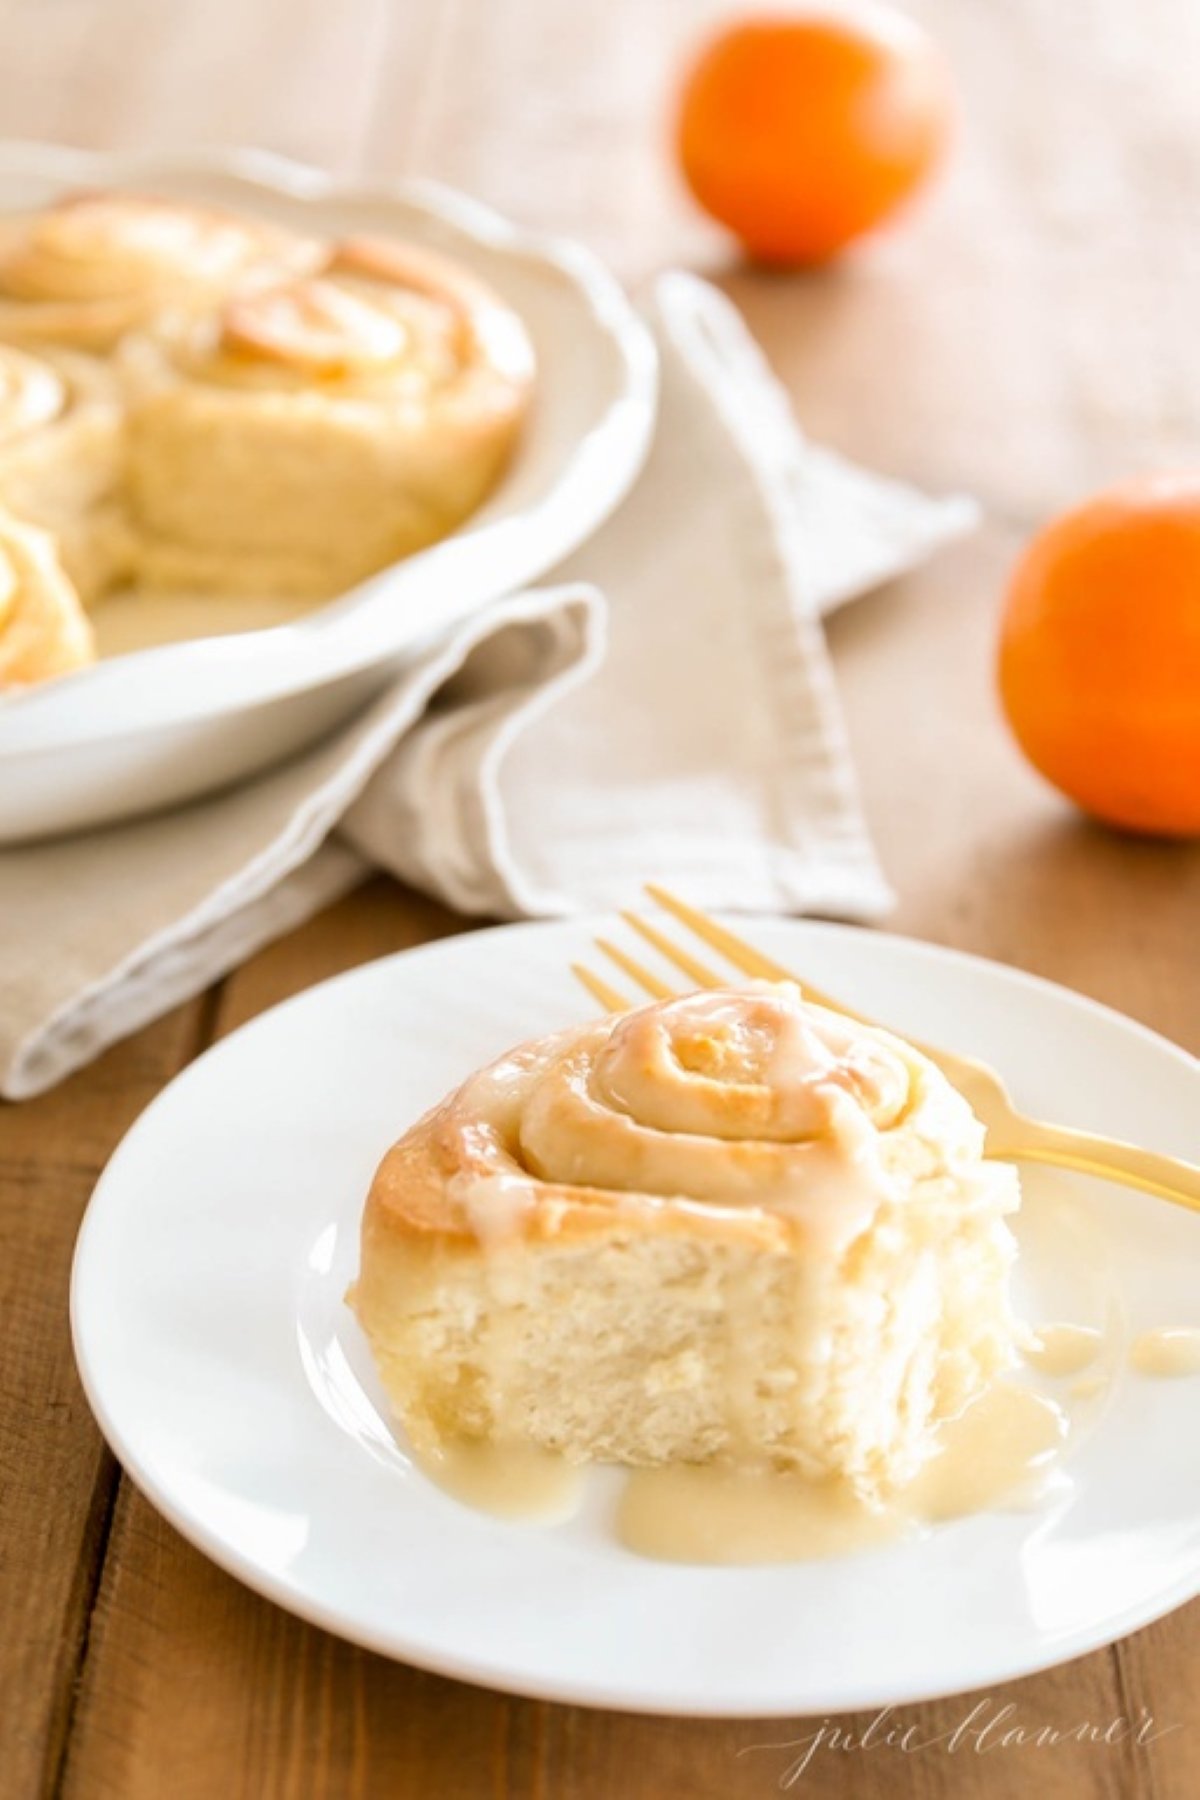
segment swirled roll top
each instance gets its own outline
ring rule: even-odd
[[[960,1209],[991,1176],[978,1174],[983,1131],[966,1104],[927,1060],[902,1040],[805,1002],[798,987],[785,983],[707,992],[647,1007],[526,1046],[477,1075],[402,1140],[380,1171],[377,1199],[432,1225],[484,1239],[582,1222],[586,1212],[626,1211],[654,1230],[685,1214],[691,1229],[704,1211],[722,1229],[735,1218],[812,1238],[831,1251],[853,1240],[884,1203],[947,1197]]]
[[[452,390],[456,383],[485,376],[522,394],[533,376],[533,351],[521,323],[493,292],[459,266],[413,246],[362,237],[335,245],[315,272],[232,298],[213,321],[190,334],[176,355],[191,377],[234,386],[301,389],[315,385],[325,394],[425,401]]]
[[[588,1036],[548,1065],[528,1096],[519,1132],[520,1160],[541,1180],[729,1205],[808,1205],[814,1185],[840,1163],[860,1161],[876,1113],[882,1123],[893,1115],[907,1092],[906,1071],[876,1045],[856,1059],[834,1042],[831,1027],[808,1014],[794,989],[755,994],[710,994],[643,1010]],[[860,1198],[878,1184],[865,1166],[855,1171],[852,1185]]]
[[[909,1102],[908,1066],[879,1039],[849,1029],[844,1021],[804,1005],[797,988],[780,987],[749,993],[709,993],[639,1010],[587,1039],[550,1066],[530,1095],[521,1129],[521,1147],[530,1166],[543,1179],[570,1180],[582,1157],[589,1182],[625,1190],[646,1185],[655,1193],[677,1192],[704,1199],[786,1198],[803,1174],[813,1146],[854,1150],[868,1130],[892,1127]]]
[[[95,350],[109,349],[125,332],[146,324],[165,308],[209,303],[259,270],[284,266],[300,254],[301,241],[273,227],[209,208],[118,192],[72,195],[41,211],[11,218],[0,224],[0,337],[25,343],[57,343]]]
[[[85,666],[96,658],[92,630],[75,591],[58,560],[52,539],[43,531],[0,512],[0,689],[29,685]]]

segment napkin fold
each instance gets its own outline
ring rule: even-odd
[[[662,394],[655,442],[635,490],[602,529],[538,589],[504,598],[472,616],[338,732],[253,781],[162,815],[64,840],[0,852],[0,1092],[13,1100],[41,1092],[114,1042],[201,988],[381,867],[472,915],[552,915],[632,901],[645,878],[669,879],[702,905],[878,917],[891,900],[864,823],[818,614],[911,565],[976,521],[969,499],[932,500],[804,443],[780,389],[731,304],[696,277],[662,276],[645,305],[660,351]]]

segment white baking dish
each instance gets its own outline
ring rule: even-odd
[[[384,190],[352,190],[317,171],[259,152],[102,155],[47,145],[0,145],[0,210],[38,205],[79,186],[121,187],[242,209],[316,233],[384,232],[444,249],[482,273],[520,312],[535,342],[539,374],[535,409],[512,468],[487,504],[451,536],[297,621],[141,650],[0,701],[0,843],[90,827],[193,797],[277,761],[331,728],[380,687],[394,668],[480,605],[541,575],[590,535],[627,492],[645,460],[655,419],[656,363],[652,340],[613,277],[582,247],[522,230],[471,199],[430,182],[406,181]]]

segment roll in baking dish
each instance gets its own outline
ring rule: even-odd
[[[94,660],[95,650],[91,627],[74,587],[62,569],[50,534],[0,512],[0,689],[25,686],[81,668]]]
[[[454,262],[397,242],[358,238],[333,247],[316,273],[235,297],[217,311],[132,343],[128,350],[131,508],[141,544],[141,573],[150,585],[329,596],[446,534],[479,505],[502,472],[527,409],[533,375],[533,349],[520,319],[490,288]]]
[[[47,349],[37,354],[0,343],[0,506],[53,532],[63,563],[84,600],[91,600],[128,575],[133,567],[132,546],[123,496],[123,411],[109,371],[97,360],[75,352]]]

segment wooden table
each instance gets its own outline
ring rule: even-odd
[[[1125,470],[1194,458],[1200,423],[1200,138],[1195,105],[1200,13],[1189,1],[926,0],[918,7],[955,59],[965,100],[963,136],[949,180],[907,228],[835,274],[774,279],[741,270],[723,240],[688,208],[664,151],[664,118],[682,47],[718,8],[705,0],[440,0],[210,0],[188,8],[153,0],[0,0],[0,124],[6,133],[110,146],[252,141],[350,172],[420,171],[460,183],[531,221],[584,236],[631,279],[684,262],[716,277],[742,306],[816,436],[932,488],[969,487],[986,502],[988,527],[938,564],[845,612],[830,631],[870,814],[899,901],[896,929],[1015,963],[1107,1001],[1195,1048],[1200,1027],[1200,859],[1191,851],[1111,837],[1072,815],[1024,769],[1001,727],[989,667],[1000,584],[1018,543],[1049,510]],[[746,1746],[804,1735],[809,1726],[649,1720],[509,1699],[396,1666],[306,1627],[252,1595],[189,1548],[130,1487],[103,1446],[78,1389],[67,1335],[67,1280],[73,1238],[96,1173],[139,1110],[201,1048],[264,1007],[348,965],[464,927],[438,906],[378,880],[44,1099],[0,1114],[3,1560],[0,1564],[0,1792],[15,1799],[61,1790],[78,1800],[265,1800],[293,1796],[731,1800],[776,1792],[788,1759]],[[1029,1728],[1107,1724],[1146,1707],[1167,1731],[1152,1744],[995,1750],[948,1746],[818,1754],[795,1791],[820,1794],[1189,1798],[1200,1790],[1200,1606],[1193,1605],[1117,1646],[992,1695]],[[954,1699],[901,1712],[928,1739],[965,1721],[973,1701]]]

